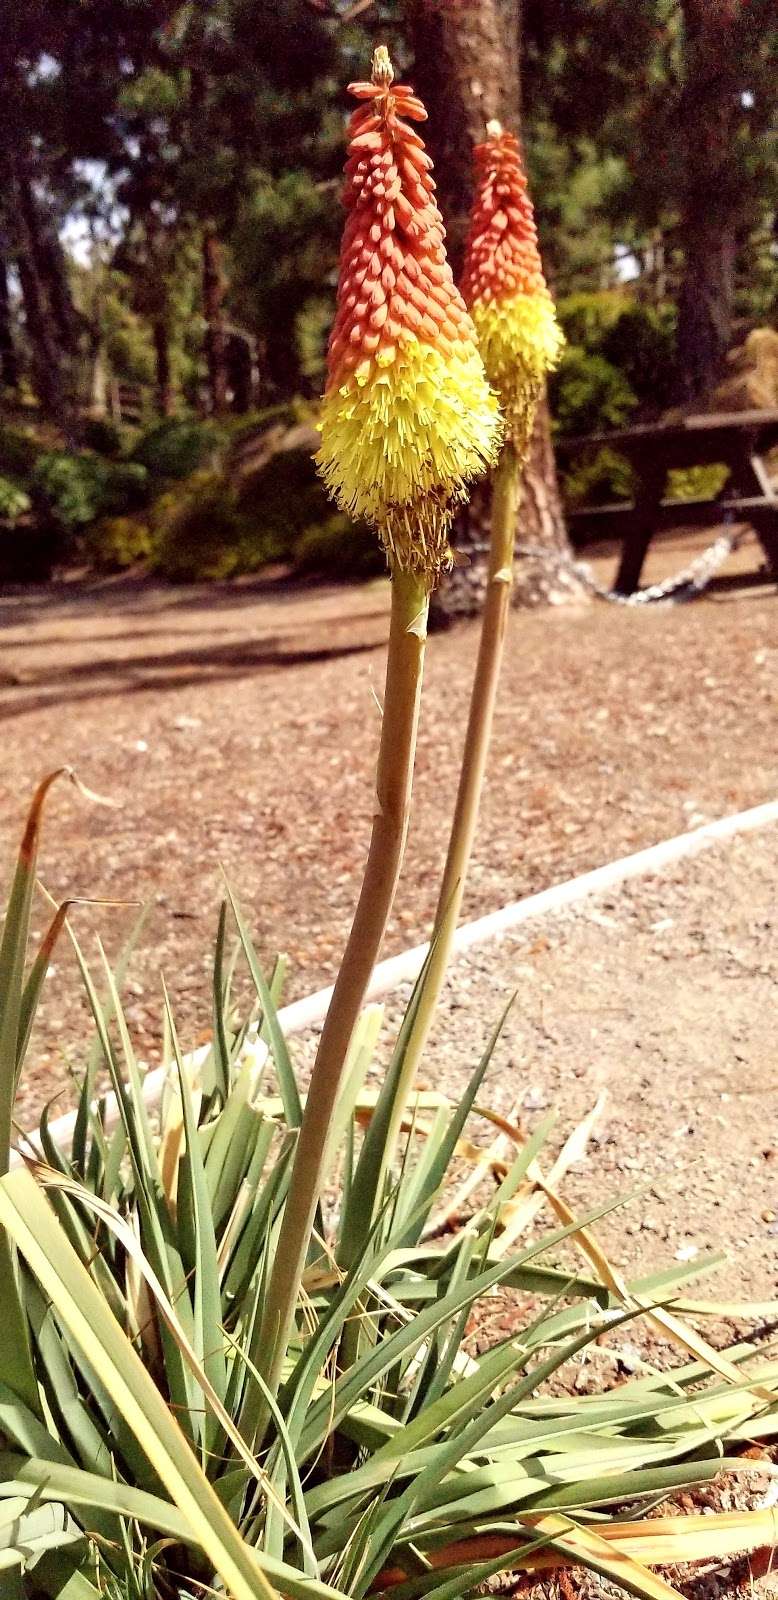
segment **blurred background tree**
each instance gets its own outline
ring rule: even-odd
[[[461,246],[471,184],[471,149],[489,114],[522,129],[545,261],[570,343],[537,433],[522,523],[525,542],[567,550],[551,445],[553,428],[583,433],[661,415],[669,406],[709,406],[732,346],[775,318],[778,269],[774,94],[778,40],[773,0],[374,0],[54,0],[28,0],[5,14],[0,60],[0,475],[6,483],[0,529],[47,527],[63,551],[90,526],[90,552],[99,559],[101,531],[114,522],[103,553],[110,562],[171,549],[171,495],[193,505],[192,473],[214,473],[226,496],[208,563],[225,571],[284,553],[277,516],[250,539],[248,510],[235,533],[235,496],[261,516],[244,480],[259,459],[264,489],[286,429],[309,425],[320,386],[336,273],[347,81],[364,74],[374,43],[384,40],[430,104],[429,136],[455,263]],[[355,542],[315,497],[303,470],[299,495],[288,502],[288,554],[300,540],[349,572]],[[562,487],[571,499],[626,491],[623,467],[606,455]],[[50,451],[72,452],[81,486],[79,519],[62,517],[56,489],[68,474],[38,467]],[[553,587],[535,569],[524,572],[523,598],[545,598]],[[118,468],[135,465],[147,475],[144,503],[137,472],[119,492]]]
[[[415,83],[430,113],[428,144],[435,161],[442,209],[447,221],[453,269],[458,275],[473,193],[473,146],[482,139],[486,123],[493,119],[520,130],[522,111],[521,59],[523,19],[520,0],[480,0],[479,5],[447,5],[438,0],[408,0],[407,16],[414,57]],[[523,544],[565,559],[571,558],[550,437],[550,418],[546,404],[541,404],[538,413],[522,489],[521,534]],[[470,567],[456,569],[441,585],[431,604],[432,622],[475,611],[484,565],[477,557],[488,542],[488,491],[478,486],[462,516],[456,545],[470,555]],[[558,567],[519,559],[513,592],[516,603],[534,604],[565,592]]]
[[[720,375],[738,312],[747,314],[750,295],[756,293],[755,313],[776,315],[775,219],[778,190],[776,155],[775,85],[778,68],[778,24],[773,0],[525,0],[529,36],[526,79],[528,97],[544,101],[553,127],[563,142],[588,138],[602,159],[616,160],[604,199],[612,236],[635,249],[660,289],[675,294],[678,307],[677,400],[692,405],[706,404]]]

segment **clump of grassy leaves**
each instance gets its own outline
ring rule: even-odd
[[[590,1233],[595,1217],[573,1219],[540,1164],[549,1121],[524,1142],[506,1123],[510,1155],[464,1227],[441,1228],[441,1195],[452,1163],[472,1191],[491,1158],[468,1140],[469,1121],[483,1114],[484,1083],[500,1027],[486,1043],[461,1104],[421,1094],[404,1111],[399,1170],[386,1173],[383,1152],[419,991],[417,987],[379,1093],[363,1088],[381,1023],[377,1007],[366,1010],[352,1049],[328,1152],[328,1202],[317,1218],[277,1401],[262,1383],[257,1336],[302,1110],[302,1093],[277,1014],[282,965],[266,980],[237,903],[221,908],[213,976],[214,1042],[196,1056],[184,1057],[166,997],[168,1078],[159,1109],[150,1111],[120,999],[123,968],[91,971],[71,931],[95,1026],[71,1141],[63,1148],[43,1118],[39,1152],[12,1163],[12,1108],[51,951],[67,920],[60,907],[32,965],[26,959],[38,833],[48,779],[35,797],[8,902],[0,954],[0,1434],[0,1583],[8,1600],[176,1600],[214,1593],[245,1600],[273,1594],[322,1600],[373,1594],[454,1600],[497,1572],[584,1563],[646,1597],[674,1592],[648,1565],[698,1554],[763,1545],[771,1514],[634,1521],[673,1490],[747,1468],[737,1446],[778,1432],[778,1361],[744,1343],[717,1357],[668,1304],[692,1269],[680,1266],[638,1284],[621,1284]],[[655,1317],[694,1357],[668,1373],[644,1374],[602,1395],[555,1396],[548,1383],[604,1330],[641,1314]],[[474,1357],[467,1334],[495,1291],[514,1296],[517,1330]],[[254,1012],[239,1019],[231,994],[237,960],[246,962],[257,992]],[[541,1205],[551,1203],[554,1226],[526,1237]],[[97,1073],[105,1070],[115,1097],[94,1098]],[[565,1244],[575,1245],[583,1267],[560,1264]]]

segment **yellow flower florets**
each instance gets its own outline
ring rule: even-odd
[[[363,104],[352,117],[345,198],[348,215],[341,254],[337,314],[328,349],[328,381],[320,418],[321,445],[316,462],[329,490],[342,508],[371,522],[378,530],[392,567],[419,573],[432,585],[452,560],[447,538],[456,506],[466,497],[468,484],[495,461],[504,432],[498,402],[486,379],[474,327],[449,268],[429,160],[421,139],[406,119],[421,121],[427,114],[409,87],[391,85],[391,70],[382,56],[372,83],[350,86]]]
[[[547,373],[557,364],[564,340],[542,269],[533,212],[517,139],[494,123],[488,126],[486,142],[476,148],[477,190],[467,243],[462,288],[474,322],[487,375],[499,393],[517,444],[525,447],[538,397]]]

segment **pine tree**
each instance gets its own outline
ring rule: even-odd
[[[776,213],[774,138],[774,86],[778,72],[778,17],[773,0],[525,0],[527,43],[524,56],[528,93],[547,106],[553,125],[566,142],[590,138],[600,152],[622,163],[606,201],[613,236],[627,241],[652,236],[668,241],[667,254],[680,256],[678,401],[696,407],[710,400],[731,335],[736,267],[739,256],[747,273],[754,266],[750,242],[755,229]]]

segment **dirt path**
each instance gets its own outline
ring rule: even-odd
[[[778,825],[721,844],[656,876],[637,879],[575,907],[541,916],[501,939],[464,952],[453,962],[420,1083],[459,1096],[511,994],[516,996],[479,1099],[529,1131],[552,1109],[558,1118],[548,1141],[547,1170],[567,1136],[605,1094],[605,1104],[586,1153],[561,1184],[561,1191],[579,1215],[624,1197],[629,1203],[597,1224],[595,1231],[620,1269],[636,1274],[726,1250],[727,1269],[703,1280],[693,1294],[778,1298],[778,1086],[775,1075],[775,1029],[778,1018]],[[409,988],[387,1003],[385,1039],[393,1040]],[[495,1130],[473,1123],[471,1134],[488,1141]]]
[[[116,810],[91,807],[69,789],[56,790],[49,808],[41,857],[41,876],[55,897],[75,894],[152,903],[128,986],[128,1011],[140,1055],[154,1060],[160,1037],[159,973],[168,977],[184,1044],[194,1043],[209,1026],[209,968],[223,865],[240,893],[264,958],[283,948],[291,955],[290,998],[331,978],[349,925],[369,831],[386,625],[386,585],[359,588],[179,590],[109,586],[99,592],[29,594],[0,601],[0,664],[10,682],[0,689],[2,735],[0,851],[10,862],[33,783],[46,769],[70,761],[91,788],[116,800]],[[691,606],[636,611],[598,605],[512,616],[481,830],[464,912],[468,917],[717,815],[776,797],[775,704],[778,634],[775,589],[746,582],[736,572],[707,600]],[[416,785],[417,803],[404,878],[388,937],[387,953],[426,936],[456,780],[477,632],[470,624],[431,641]],[[77,1059],[86,1031],[85,1007],[64,944],[46,991],[20,1110],[28,1125]],[[114,954],[135,914],[127,907],[77,910],[76,925],[91,950],[96,928]],[[695,539],[658,547],[648,578],[685,563]],[[735,558],[741,575],[756,564],[753,550]]]

